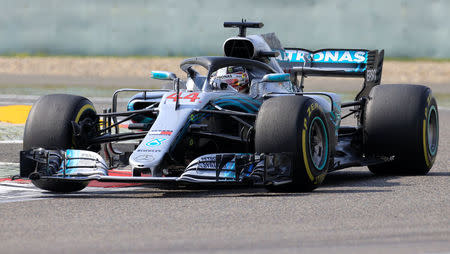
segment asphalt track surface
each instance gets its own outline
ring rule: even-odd
[[[450,168],[450,110],[440,110],[440,145],[437,159],[431,172],[425,176],[374,176],[365,168],[354,168],[333,173],[327,176],[324,184],[312,193],[269,193],[264,188],[218,189],[161,189],[145,186],[122,188],[88,188],[76,194],[58,195],[39,190],[29,185],[6,182],[0,183],[0,225],[1,253],[231,253],[415,253],[450,253]],[[0,143],[0,162],[17,162],[21,144],[10,144]]]

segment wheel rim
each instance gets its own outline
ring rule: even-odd
[[[439,133],[438,126],[438,121],[436,109],[434,105],[430,107],[428,115],[427,133],[428,149],[431,155],[433,156],[436,154],[438,145],[438,137]]]
[[[90,104],[85,104],[78,112],[74,120],[77,124],[83,121],[88,118],[90,122],[95,123],[96,113],[94,106]],[[81,133],[84,134],[88,134],[87,136],[83,135],[82,136],[77,138],[74,136],[72,136],[72,147],[70,147],[74,149],[79,148],[84,148],[82,149],[88,148],[83,145],[85,144],[78,144],[77,140],[85,140],[91,138],[90,136],[95,136],[95,132],[96,134],[98,130],[98,127],[96,127],[96,130],[89,131],[89,133]]]
[[[328,146],[328,141],[327,134],[325,126],[323,122],[319,117],[315,117],[312,121],[310,125],[309,132],[309,151],[310,157],[316,169],[320,170],[324,169],[327,160]]]

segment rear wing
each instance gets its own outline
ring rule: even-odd
[[[286,73],[290,73],[296,76],[301,75],[302,77],[311,76],[355,77],[364,78],[364,82],[363,87],[356,97],[356,100],[368,95],[371,89],[375,86],[380,84],[381,78],[384,55],[384,50],[348,49],[323,49],[315,51],[299,48],[285,48],[280,50],[280,54],[276,59],[280,66]]]

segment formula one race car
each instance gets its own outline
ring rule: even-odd
[[[261,28],[263,23],[243,22],[225,22],[223,26],[239,28],[239,35],[226,40],[223,46],[225,56],[196,57],[184,60],[179,66],[187,75],[185,82],[170,72],[152,71],[152,78],[171,81],[171,89],[120,89],[113,94],[112,108],[97,114],[92,103],[84,97],[62,94],[54,94],[41,97],[32,107],[26,123],[20,165],[20,176],[31,179],[37,187],[54,192],[68,192],[81,190],[91,181],[147,183],[158,185],[187,185],[194,184],[217,185],[246,185],[265,186],[273,190],[311,191],[321,184],[328,172],[355,166],[367,166],[374,174],[425,174],[432,168],[438,149],[438,107],[430,89],[419,85],[380,85],[384,51],[359,49],[325,49],[314,51],[297,48],[283,48],[274,33],[246,36],[246,28]],[[353,102],[341,102],[340,95],[323,92],[303,92],[304,78],[308,76],[364,77],[363,87]],[[118,111],[118,94],[135,91],[124,111]],[[122,177],[108,175],[110,169],[127,166],[132,170],[132,176]],[[131,151],[121,152],[117,150],[117,143],[131,140],[139,142]],[[341,126],[341,120],[350,115],[356,116],[357,126]],[[120,131],[119,124],[130,121],[127,132]],[[342,108],[348,108],[348,114],[342,115]]]

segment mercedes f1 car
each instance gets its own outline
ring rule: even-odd
[[[298,191],[311,191],[320,185],[329,172],[355,166],[367,166],[374,174],[425,174],[432,168],[438,149],[438,107],[430,89],[424,86],[399,84],[380,85],[384,51],[360,49],[323,49],[314,51],[298,48],[283,48],[275,34],[246,35],[247,28],[261,28],[263,23],[243,22],[225,22],[223,26],[239,28],[238,36],[227,39],[223,45],[224,56],[193,57],[181,62],[180,66],[188,78],[184,81],[171,72],[153,71],[151,78],[170,81],[170,89],[120,89],[114,93],[111,108],[98,113],[89,99],[75,95],[55,94],[43,96],[33,105],[26,123],[20,162],[20,176],[31,179],[37,187],[54,192],[69,192],[81,190],[91,181],[147,183],[159,186],[168,184],[183,185],[199,184],[210,185],[244,185],[265,186],[272,190],[283,189]],[[353,101],[343,102],[338,94],[322,92],[304,92],[304,80],[309,76],[359,77],[364,79],[362,88]],[[245,77],[249,79],[249,89],[242,94],[217,74],[222,68],[236,68],[245,71]],[[132,170],[132,177],[109,176],[109,170],[123,165]],[[118,111],[118,95],[130,91],[136,94],[130,98],[126,109]],[[136,141],[136,146],[128,151],[118,151],[117,143]],[[341,120],[351,115],[356,117],[357,126],[341,126]],[[131,122],[125,132],[118,126],[127,121]]]

